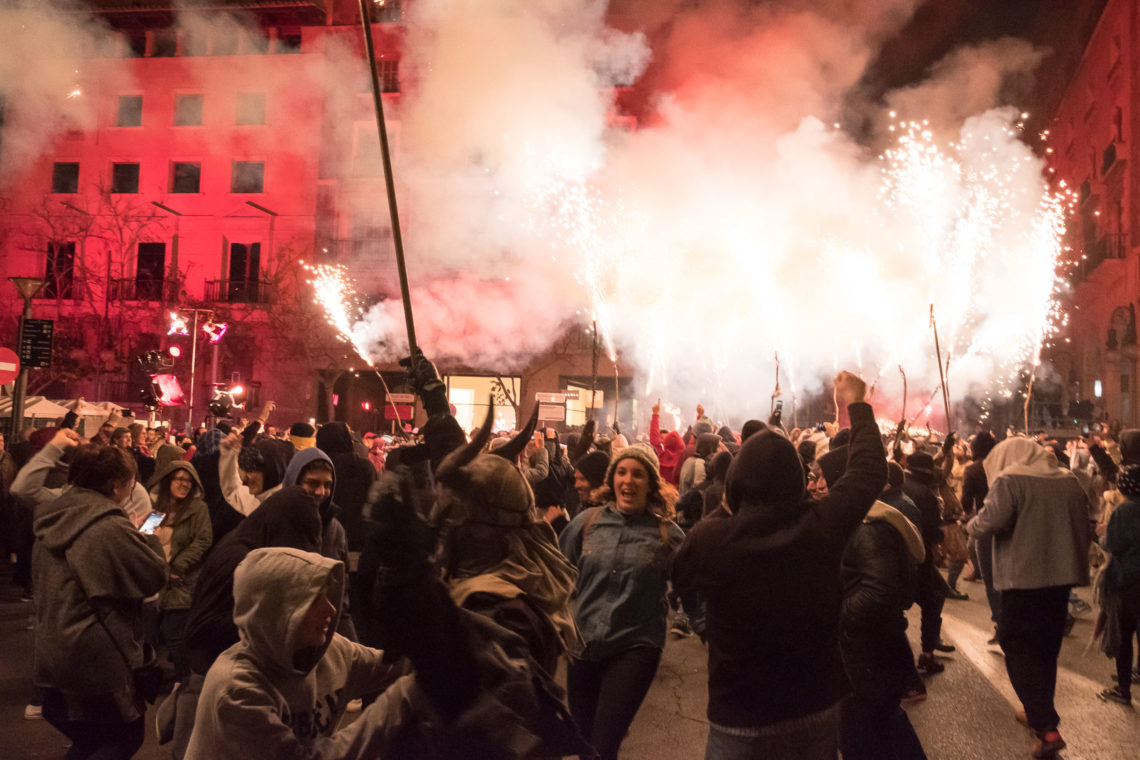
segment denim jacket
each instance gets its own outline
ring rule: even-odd
[[[684,537],[682,530],[673,522],[667,524],[668,551],[662,552],[662,534],[657,517],[647,511],[628,516],[621,514],[612,502],[602,507],[591,523],[592,509],[579,513],[562,532],[559,542],[563,553],[579,569],[579,577],[573,598],[575,619],[585,645],[580,659],[598,661],[635,646],[663,648],[666,636],[668,607],[665,594],[672,558]]]

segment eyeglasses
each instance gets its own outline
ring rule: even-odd
[[[171,479],[173,483],[193,484],[193,479],[189,477],[185,476],[177,476]]]

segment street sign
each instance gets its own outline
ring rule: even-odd
[[[10,349],[0,347],[0,385],[6,384],[12,382],[18,377],[20,369],[20,360],[16,353]]]
[[[30,369],[51,367],[54,321],[43,319],[25,319],[23,323],[21,333],[22,340],[19,349],[19,359],[23,366]]]
[[[561,404],[554,404],[540,403],[538,417],[539,421],[555,421],[564,422],[566,414],[565,407]],[[555,394],[546,394],[550,396]]]
[[[415,411],[411,405],[401,405],[397,404],[394,410],[392,404],[385,404],[384,409],[384,420],[397,420],[396,412],[398,412],[398,420],[402,423],[412,422]]]
[[[577,400],[580,398],[579,389],[567,389],[562,392],[562,395],[568,400]]]
[[[408,393],[391,393],[386,395],[386,403],[393,404],[413,404],[415,400],[414,394]]]
[[[566,397],[563,393],[540,393],[536,393],[536,400],[541,403],[554,404],[564,404]]]

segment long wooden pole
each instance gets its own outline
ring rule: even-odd
[[[951,431],[951,424],[950,407],[948,399],[948,389],[946,383],[945,374],[942,362],[937,327],[934,312],[934,307],[932,303],[930,306],[930,323],[933,330],[941,384],[946,420],[947,432]]]
[[[383,110],[381,88],[375,55],[369,8],[369,0],[359,0],[360,13],[364,36],[365,50],[371,76],[373,97],[386,185],[395,253],[401,291],[410,355],[414,356],[417,349],[409,285],[404,253],[390,153],[390,149]]]

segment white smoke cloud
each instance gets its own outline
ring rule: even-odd
[[[718,0],[695,7],[623,4],[628,15],[644,11],[655,57],[647,74],[658,92],[655,115],[636,133],[606,132],[607,94],[596,79],[599,44],[620,40],[617,50],[635,50],[640,38],[615,35],[592,3],[583,14],[570,2],[480,4],[477,12],[460,0],[421,0],[409,24],[408,53],[413,78],[400,115],[404,149],[398,180],[414,211],[408,226],[414,283],[434,282],[413,298],[424,350],[490,366],[514,362],[547,346],[559,324],[595,315],[622,358],[638,368],[643,393],[684,405],[711,400],[730,417],[755,416],[767,408],[779,353],[783,390],[813,393],[836,368],[857,367],[899,406],[902,364],[910,382],[912,415],[939,380],[928,313],[934,304],[954,397],[1001,383],[1031,353],[1042,332],[1053,286],[1054,210],[1042,204],[1041,163],[1016,135],[1014,111],[996,110],[1005,83],[1030,71],[1041,55],[1023,41],[1003,40],[955,52],[934,66],[929,81],[889,96],[903,118],[921,120],[909,153],[884,162],[832,124],[883,39],[906,22],[917,1],[752,4]],[[378,306],[359,332],[389,336],[399,321],[399,303]],[[403,347],[400,335],[380,342],[388,358]],[[927,131],[951,135],[958,147],[943,146]],[[576,282],[565,273],[568,259],[579,268]]]
[[[4,101],[3,143],[0,147],[0,163],[8,180],[14,179],[29,165],[38,159],[58,136],[70,130],[92,130],[99,124],[98,93],[114,89],[124,90],[131,87],[130,73],[116,62],[108,63],[108,51],[116,50],[121,40],[90,14],[73,12],[77,2],[48,3],[31,0],[13,0],[0,6],[0,29],[4,29],[4,41],[0,48],[0,94]]]

